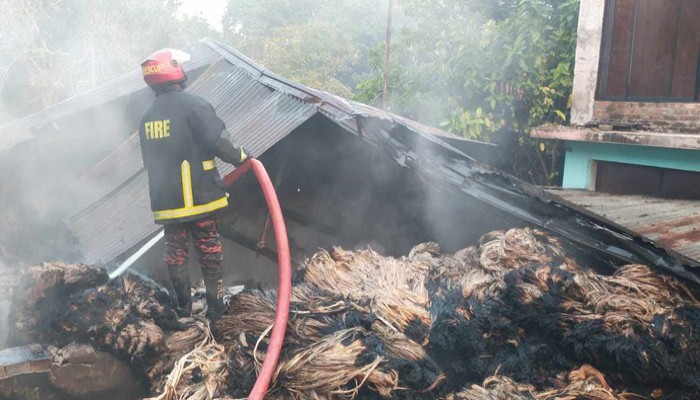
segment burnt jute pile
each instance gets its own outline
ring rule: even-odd
[[[354,252],[337,249],[316,254],[296,273],[286,341],[268,398],[319,399],[587,399],[700,398],[700,305],[689,288],[673,278],[659,274],[642,265],[627,265],[608,275],[593,270],[567,252],[557,240],[536,230],[517,229],[486,234],[477,245],[447,256],[435,243],[420,244],[401,260],[382,256],[370,250]],[[249,290],[231,298],[227,314],[210,328],[202,318],[176,320],[172,299],[148,281],[132,275],[109,282],[101,270],[85,266],[48,264],[28,269],[20,289],[25,293],[13,308],[14,340],[62,344],[72,341],[88,342],[129,362],[150,386],[152,395],[160,399],[243,399],[251,389],[264,358],[275,313],[276,291]]]
[[[64,346],[72,342],[87,343],[127,361],[137,373],[154,390],[160,390],[167,374],[179,358],[191,350],[201,341],[207,330],[206,324],[192,320],[186,324],[179,321],[174,311],[174,302],[166,292],[150,281],[137,275],[129,274],[110,281],[104,270],[80,264],[46,263],[38,266],[28,268],[21,277],[16,300],[12,305],[9,318],[10,331],[8,342],[10,346],[16,346],[37,343]]]

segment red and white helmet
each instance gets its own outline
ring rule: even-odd
[[[174,83],[182,83],[187,80],[187,76],[183,68],[182,64],[190,60],[191,56],[187,53],[183,51],[175,49],[165,48],[155,52],[145,59],[141,64],[143,77],[146,83],[151,87]]]

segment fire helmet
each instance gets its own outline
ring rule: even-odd
[[[146,83],[152,87],[166,84],[183,83],[187,80],[187,76],[183,68],[182,64],[190,60],[191,56],[187,53],[183,51],[175,49],[165,48],[155,52],[145,59],[141,64],[143,77]]]

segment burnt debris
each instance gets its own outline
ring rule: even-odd
[[[319,252],[306,262],[296,276],[285,343],[269,399],[410,399],[441,398],[451,400],[482,399],[579,399],[698,398],[700,389],[700,304],[688,287],[673,276],[662,275],[643,265],[628,265],[608,274],[590,268],[560,241],[540,231],[526,228],[488,233],[475,246],[445,255],[434,242],[416,246],[405,258],[384,257],[371,250],[352,252],[337,248]],[[275,290],[248,290],[231,298],[227,314],[210,328],[202,319],[176,319],[171,298],[150,282],[132,274],[110,282],[100,269],[80,265],[46,264],[28,269],[22,280],[20,301],[13,305],[13,340],[62,345],[73,341],[89,343],[126,361],[142,376],[158,399],[242,398],[251,390],[266,350],[275,312]]]

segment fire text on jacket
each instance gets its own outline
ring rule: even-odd
[[[167,120],[162,120],[145,122],[144,130],[145,138],[149,140],[154,139],[161,139],[170,137],[170,119],[165,119]]]

